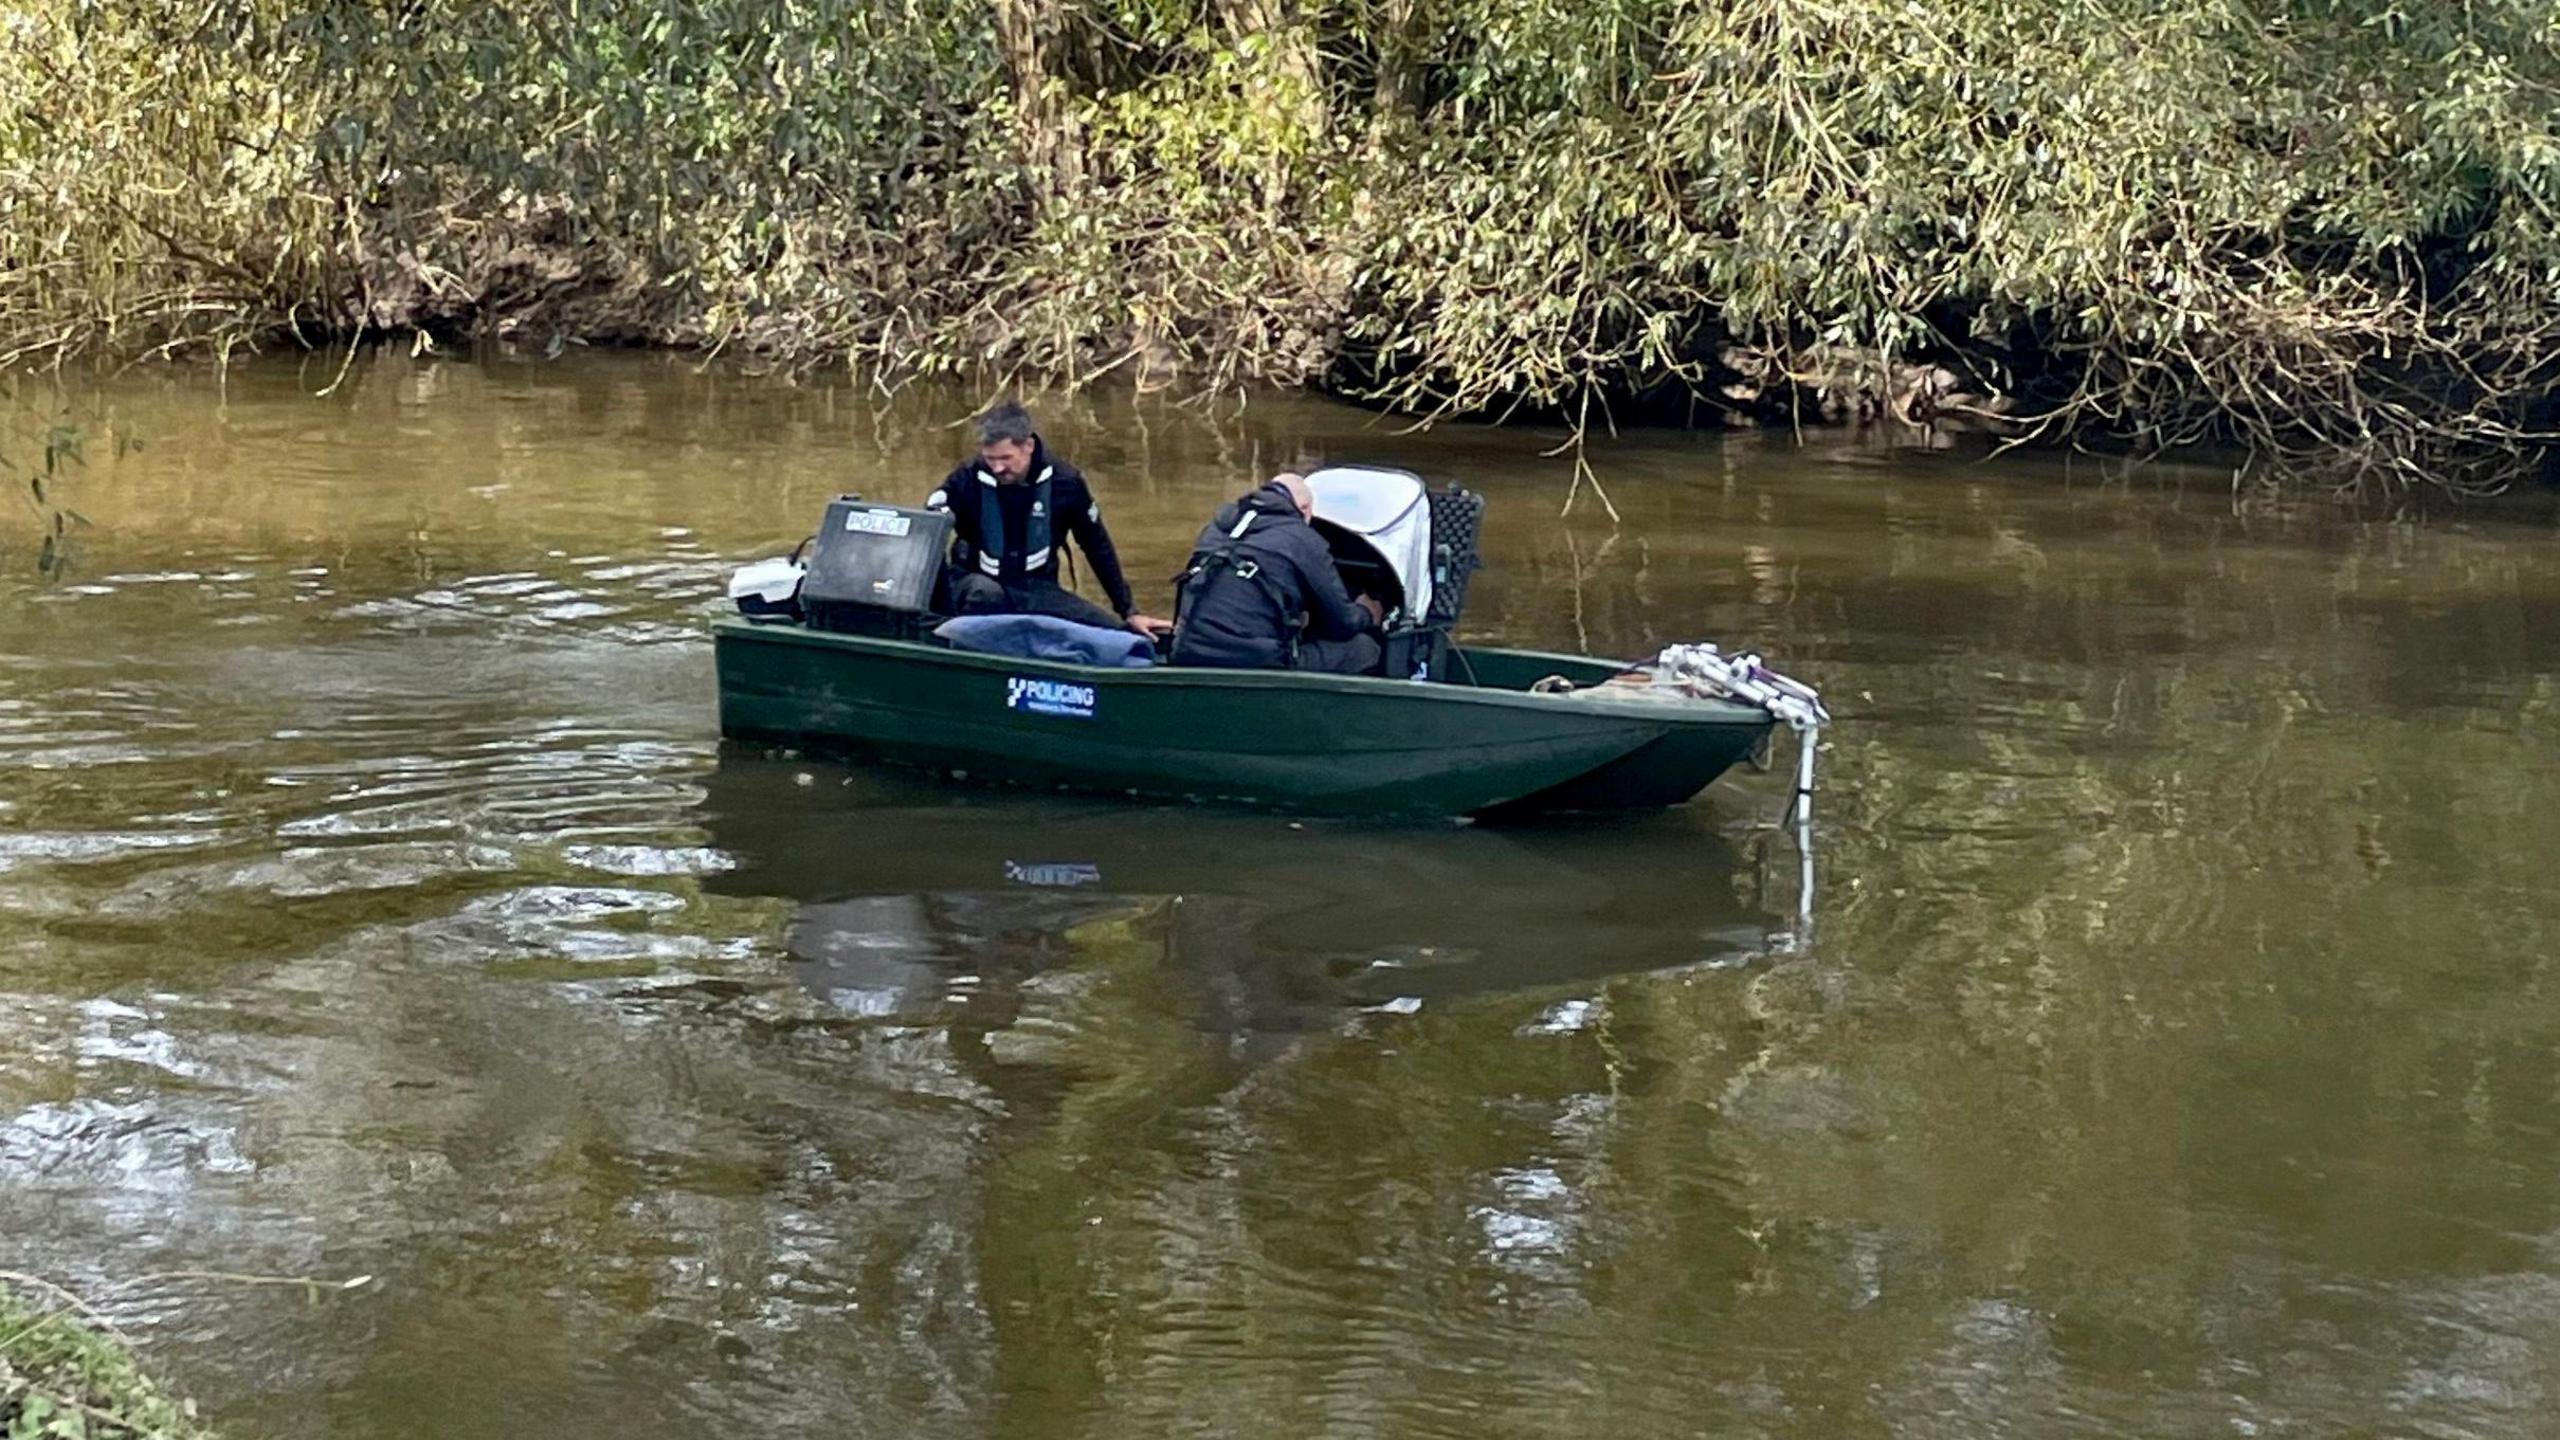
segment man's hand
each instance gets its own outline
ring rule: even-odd
[[[1153,639],[1161,639],[1170,634],[1174,627],[1170,622],[1140,613],[1131,613],[1124,622],[1130,630]]]
[[[1354,598],[1355,605],[1364,610],[1378,625],[1383,626],[1385,615],[1384,607],[1375,597],[1362,593]]]

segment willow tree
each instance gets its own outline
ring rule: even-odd
[[[2546,0],[2164,0],[2136,11],[2074,0],[1002,0],[948,7],[903,0],[337,4],[314,0],[48,0],[0,24],[0,64],[24,81],[0,96],[0,356],[22,359],[395,328],[520,328],[755,349],[899,374],[981,368],[1323,385],[1420,412],[1794,421],[1925,376],[1922,411],[1973,412],[2017,430],[2154,445],[2237,440],[2282,463],[2380,483],[2493,483],[2537,464],[2550,438],[2560,300],[2560,36]]]

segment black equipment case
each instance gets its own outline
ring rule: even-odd
[[[1430,558],[1433,594],[1427,614],[1398,616],[1382,638],[1383,673],[1386,677],[1452,681],[1449,655],[1472,576],[1481,566],[1478,542],[1486,501],[1482,495],[1453,485],[1425,493],[1432,520]]]
[[[1481,566],[1478,544],[1486,501],[1481,494],[1453,485],[1424,493],[1431,519],[1428,562],[1433,591],[1427,614],[1410,611],[1401,578],[1367,538],[1319,516],[1311,522],[1326,541],[1348,589],[1378,597],[1390,610],[1381,637],[1383,676],[1399,679],[1450,680],[1450,652],[1472,576]]]
[[[800,591],[800,602],[811,628],[897,638],[917,638],[931,612],[954,521],[948,512],[869,503],[849,494],[831,502],[811,550],[808,572]]]

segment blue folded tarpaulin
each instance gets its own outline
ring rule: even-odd
[[[1131,631],[1085,625],[1052,617],[1022,614],[964,616],[948,620],[934,630],[935,635],[958,650],[1111,668],[1144,668],[1157,662],[1154,646],[1147,638]]]

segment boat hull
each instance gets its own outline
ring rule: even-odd
[[[1733,704],[1675,705],[1598,696],[1563,698],[1489,687],[1534,671],[1590,680],[1613,669],[1603,661],[1512,651],[1470,651],[1487,678],[1485,687],[1281,672],[1159,668],[1115,670],[959,652],[932,645],[722,619],[713,625],[723,734],[1016,785],[1263,806],[1327,814],[1499,815],[1557,810],[1646,809],[1681,803],[1755,749],[1772,725],[1765,713]]]

